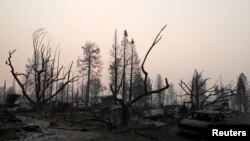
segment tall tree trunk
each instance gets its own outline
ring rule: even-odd
[[[73,106],[74,100],[74,82],[72,82],[72,93],[71,91],[72,95],[71,102]],[[73,77],[74,77],[73,73],[72,76]]]
[[[133,58],[134,54],[133,49],[133,45],[132,43],[131,50],[131,64],[130,77],[130,83],[129,96],[129,101],[133,100],[132,99],[132,84],[133,80],[132,82],[133,74]]]
[[[91,69],[91,59],[90,61],[91,57],[89,55],[88,69],[87,83],[86,94],[86,104],[88,107],[89,101],[89,100],[90,92],[89,94],[90,88],[90,83]]]
[[[126,40],[124,40],[124,44],[123,55],[123,91],[122,98],[125,102],[126,100]]]
[[[58,54],[57,67],[57,74],[59,72],[59,68],[60,54],[60,50]],[[58,89],[58,81],[56,81],[56,92]],[[57,96],[56,94],[55,100],[57,101]]]
[[[115,56],[114,65],[114,74],[115,78],[114,83],[114,87],[115,91],[114,96],[115,98],[114,99],[114,103],[116,103],[115,99],[116,99],[117,98],[118,88],[118,77],[117,79],[118,75],[118,71],[117,58],[117,46],[118,48],[117,43],[117,32],[115,29],[115,41],[114,45],[115,43],[114,52],[114,58]]]

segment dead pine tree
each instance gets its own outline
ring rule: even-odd
[[[96,43],[88,41],[87,41],[84,46],[81,47],[83,52],[83,57],[78,59],[78,64],[77,64],[80,69],[80,73],[84,75],[87,75],[86,89],[85,104],[87,107],[90,103],[91,97],[90,93],[91,87],[91,78],[96,77],[100,77],[100,71],[102,68],[102,64],[101,60],[100,49],[98,45],[96,45]]]
[[[113,103],[116,104],[116,103],[115,99],[117,98],[117,94],[119,93],[122,83],[122,79],[121,78],[123,77],[122,72],[119,68],[122,66],[122,59],[120,57],[121,53],[120,51],[121,49],[118,43],[117,34],[117,30],[115,30],[114,41],[112,45],[112,48],[110,52],[111,54],[111,62],[109,66],[110,76],[110,87],[112,87],[113,91],[113,95],[114,99]]]

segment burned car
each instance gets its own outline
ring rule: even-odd
[[[207,136],[210,132],[209,133],[209,128],[214,125],[218,125],[225,124],[225,117],[223,113],[218,111],[204,110],[200,110],[192,113],[192,115],[180,121],[178,124],[179,133],[183,135],[193,135],[199,137],[207,137]]]

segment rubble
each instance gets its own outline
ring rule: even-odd
[[[42,127],[36,128],[27,127],[23,129],[27,129],[25,130],[21,130],[17,133],[18,137],[19,138],[14,141],[20,141],[18,140],[25,141],[50,141],[66,139],[66,136],[63,134],[57,131],[49,130],[45,128],[40,128]]]
[[[51,121],[47,127],[51,129],[67,130],[78,131],[90,131],[90,130],[83,128],[74,128],[70,127],[72,128],[68,127],[60,127],[60,126],[57,122],[53,121],[52,122]]]
[[[38,120],[22,116],[18,116],[15,118],[19,120],[15,122],[6,120],[4,122],[0,122],[0,140],[2,141],[6,140],[17,141],[51,141],[59,139],[65,139],[66,137],[64,134],[58,131],[54,130],[50,130],[46,128],[45,127],[46,123],[43,121]]]
[[[48,128],[53,128],[61,126],[56,122],[54,121],[51,121],[48,126]]]
[[[5,125],[1,123],[0,126],[0,140],[3,141],[1,140],[12,139],[17,139],[16,128],[14,127],[8,127]]]

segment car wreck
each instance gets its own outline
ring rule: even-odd
[[[179,123],[178,121],[178,130],[179,134],[186,135],[192,135],[194,136],[206,138],[207,137],[209,132],[208,130],[211,126],[216,125],[225,124],[225,117],[223,113],[218,111],[206,110],[199,110],[194,112],[187,118],[182,119]]]

